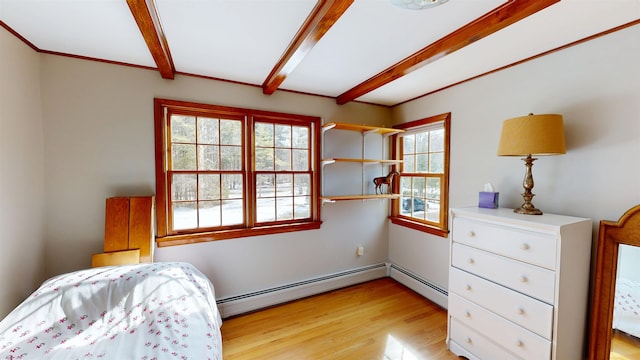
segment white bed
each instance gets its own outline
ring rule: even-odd
[[[626,278],[618,277],[616,281],[615,297],[613,321],[613,328],[634,336],[640,338],[640,282],[636,282]]]
[[[222,359],[220,328],[222,321],[216,305],[214,289],[210,281],[192,265],[185,263],[162,263],[157,263],[94,268],[61,275],[48,280],[0,322],[0,359],[158,359]]]

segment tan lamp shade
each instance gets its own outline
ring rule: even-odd
[[[553,155],[566,153],[563,125],[563,119],[562,115],[554,114],[541,114],[535,115],[531,114],[529,115],[505,120],[503,124],[498,151],[498,156]]]

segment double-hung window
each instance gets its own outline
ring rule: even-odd
[[[400,199],[394,200],[391,219],[393,223],[442,236],[447,236],[449,165],[450,113],[439,115],[402,124],[395,127],[406,131],[393,136],[392,141],[392,147],[395,157],[403,161],[399,166],[400,180],[396,182],[396,187],[395,191],[400,193]]]
[[[313,117],[192,103],[155,98],[156,186],[157,243],[161,246],[319,228],[318,183],[318,138],[320,118]]]

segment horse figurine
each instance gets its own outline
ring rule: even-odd
[[[391,171],[387,176],[379,177],[375,177],[373,180],[375,187],[376,194],[378,194],[378,190],[380,190],[380,194],[382,194],[382,190],[381,188],[382,184],[387,185],[387,192],[390,193],[393,180],[395,176],[400,176],[399,172],[395,171]]]

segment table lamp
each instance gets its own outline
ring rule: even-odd
[[[527,156],[524,159],[526,168],[525,176],[523,181],[524,193],[522,194],[524,201],[520,208],[514,209],[516,213],[531,215],[541,215],[542,211],[536,208],[531,201],[535,195],[531,191],[534,186],[532,171],[533,161],[538,160],[531,155],[556,155],[566,153],[562,115],[552,114],[529,115],[505,120],[503,124],[498,151],[498,156]]]

